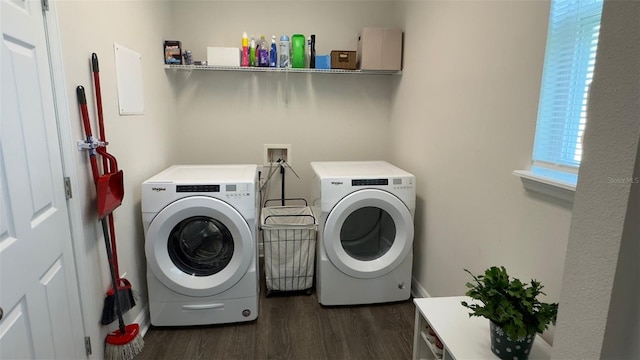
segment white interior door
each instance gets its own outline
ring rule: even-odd
[[[26,359],[43,358],[76,359],[85,357],[80,305],[72,248],[70,226],[65,195],[59,139],[55,114],[43,15],[40,2],[29,0],[1,0],[2,41],[1,48],[2,88],[0,136],[0,305],[3,314],[0,323],[0,359]]]

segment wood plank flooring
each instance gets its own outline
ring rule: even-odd
[[[392,360],[411,359],[412,353],[414,318],[415,307],[411,300],[386,304],[328,307],[319,305],[315,291],[310,295],[301,294],[286,296],[274,294],[267,299],[263,276],[259,304],[259,315],[257,320],[245,323],[187,327],[151,327],[144,338],[145,344],[143,352],[137,356],[135,360],[160,359],[306,359],[369,359],[388,359]]]

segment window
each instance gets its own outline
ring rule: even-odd
[[[535,175],[575,186],[582,157],[582,139],[587,120],[587,105],[589,88],[593,77],[602,8],[602,0],[552,0],[542,80],[531,172]]]

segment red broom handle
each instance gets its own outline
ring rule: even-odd
[[[92,53],[92,70],[95,90],[98,119],[99,133],[100,137],[105,144],[105,153],[99,152],[102,156],[103,164],[103,173],[113,173],[117,172],[117,163],[114,157],[106,153],[106,144],[107,144],[104,121],[99,72],[99,65],[98,58],[96,53]],[[116,276],[119,280],[120,276],[118,263],[117,246],[115,231],[115,227],[113,214],[111,212],[108,216],[109,229],[111,236],[111,248],[113,255],[113,263]],[[113,160],[111,166],[109,166],[109,160]]]
[[[87,106],[86,97],[84,87],[78,85],[76,91],[78,102],[80,106],[84,128],[88,144],[93,144],[93,139]],[[99,176],[97,162],[95,155],[95,150],[91,149],[89,152],[92,171],[94,183],[97,184]]]

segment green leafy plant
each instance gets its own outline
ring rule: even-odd
[[[465,286],[470,289],[465,294],[483,304],[468,303],[463,300],[462,305],[473,311],[468,316],[486,317],[502,328],[511,339],[520,339],[530,334],[541,333],[548,328],[549,324],[555,325],[558,307],[558,303],[541,303],[537,298],[540,294],[547,295],[540,290],[544,287],[537,281],[531,280],[530,284],[522,283],[519,279],[509,277],[505,268],[493,266],[486,270],[484,275],[475,276],[469,270],[463,269],[473,277],[473,283],[469,282]]]

